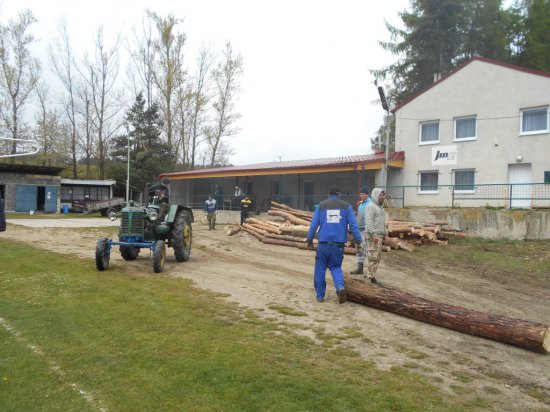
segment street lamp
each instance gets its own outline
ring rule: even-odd
[[[390,124],[389,120],[390,112],[388,104],[385,95],[384,90],[382,86],[377,87],[383,109],[385,110],[387,115],[386,119],[385,142],[385,158],[384,167],[382,170],[382,175],[381,179],[382,187],[386,190],[388,174],[388,168],[389,146]],[[375,83],[376,86],[376,80]]]

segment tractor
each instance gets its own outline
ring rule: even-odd
[[[119,246],[121,255],[124,260],[130,261],[136,259],[142,248],[151,249],[153,259],[153,269],[155,273],[161,273],[164,267],[166,252],[166,247],[172,247],[177,261],[181,262],[189,260],[192,241],[192,224],[194,220],[191,208],[177,204],[168,204],[167,180],[149,186],[150,203],[146,206],[138,204],[132,201],[128,201],[126,206],[121,210],[121,221],[119,230],[118,241],[112,240],[105,237],[101,238],[97,241],[95,258],[97,270],[103,271],[108,269],[112,246]]]

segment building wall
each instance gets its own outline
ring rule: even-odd
[[[28,185],[41,187],[42,186],[53,186],[57,187],[57,210],[59,210],[60,176],[37,175],[31,174],[0,173],[0,184],[5,185],[5,208],[6,212],[11,212],[15,211],[16,201],[16,189],[18,185]]]
[[[487,184],[508,183],[508,167],[517,163],[518,155],[522,159],[521,164],[531,164],[532,183],[543,183],[545,171],[550,170],[550,161],[548,157],[550,137],[548,132],[534,135],[520,135],[520,109],[546,106],[550,105],[550,78],[504,67],[481,61],[474,61],[398,110],[396,114],[396,149],[405,151],[406,155],[403,178],[403,185],[415,186],[419,184],[419,171],[438,171],[438,185],[453,185],[453,171],[457,169],[475,169],[475,184]],[[438,194],[418,194],[416,188],[407,194],[407,206],[450,206],[452,192],[450,189],[440,189]],[[477,136],[474,141],[454,141],[454,119],[458,117],[476,115]],[[423,120],[439,120],[439,142],[431,144],[419,144],[420,134],[420,125]],[[456,164],[434,165],[434,153],[447,145],[456,150]],[[478,201],[468,201],[467,206],[484,206],[492,203],[485,199]]]

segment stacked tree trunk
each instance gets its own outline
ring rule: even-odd
[[[230,236],[240,229],[252,234],[264,243],[292,246],[306,249],[306,243],[307,233],[313,216],[312,212],[294,209],[284,204],[272,201],[268,215],[273,218],[269,220],[262,220],[254,218],[248,218],[244,224],[227,231]],[[422,223],[391,220],[387,222],[388,228],[388,235],[384,240],[382,250],[387,252],[393,249],[412,252],[416,246],[424,244],[446,244],[448,239],[453,233],[455,237],[463,237],[463,232],[453,232],[441,229],[447,222]],[[355,254],[355,242],[350,234],[346,253]],[[316,248],[316,240],[313,247]]]

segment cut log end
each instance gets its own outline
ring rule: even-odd
[[[550,352],[550,327],[548,328],[547,328],[544,334],[542,347],[545,352],[548,353]]]

